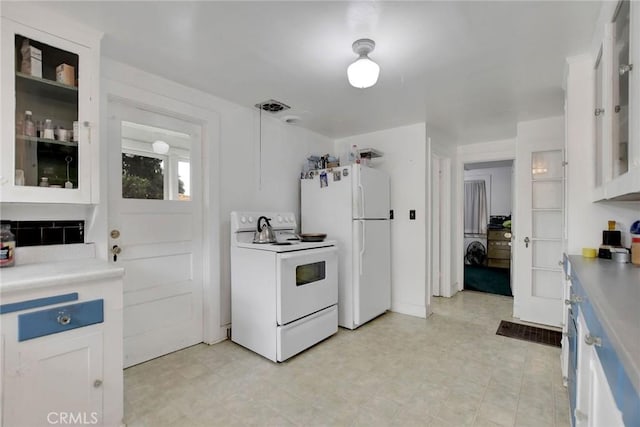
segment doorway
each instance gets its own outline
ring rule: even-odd
[[[465,163],[463,172],[464,186],[463,202],[462,206],[464,231],[463,246],[463,289],[513,297],[512,283],[511,228],[512,220],[514,183],[513,160],[501,160],[470,163]]]
[[[108,157],[109,161],[109,232],[110,263],[125,268],[123,304],[124,328],[124,368],[203,341],[203,234],[201,164],[201,126],[185,120],[113,100],[109,105],[110,112]]]

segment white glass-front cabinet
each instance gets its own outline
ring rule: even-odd
[[[98,203],[97,166],[98,146],[99,36],[74,31],[67,25],[50,21],[24,23],[3,9],[1,41],[1,117],[0,202],[85,203]]]
[[[608,3],[603,6],[611,18],[604,29],[604,39],[596,56],[594,67],[595,85],[595,109],[594,114],[596,163],[594,199],[640,200],[640,77],[640,64],[635,64],[640,56],[640,3],[623,0],[616,4]]]

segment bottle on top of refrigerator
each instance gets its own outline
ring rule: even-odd
[[[358,151],[357,146],[355,143],[351,148],[351,150],[349,154],[349,162],[352,164],[358,164],[360,163],[360,159]]]

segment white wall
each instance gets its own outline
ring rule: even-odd
[[[423,123],[339,139],[335,142],[336,153],[342,153],[355,143],[360,148],[375,148],[384,152],[384,157],[373,162],[372,165],[389,173],[391,184],[391,207],[394,211],[394,219],[391,223],[391,268],[392,290],[392,311],[426,318],[427,311],[425,287],[426,289],[426,187],[426,129]],[[416,220],[409,220],[409,209],[416,209]]]
[[[592,92],[593,82],[593,59],[588,54],[567,59],[568,72],[566,78],[567,120],[566,140],[567,160],[567,253],[572,254],[580,254],[583,247],[597,248],[602,242],[602,230],[607,229],[607,220],[614,220],[618,222],[617,229],[622,231],[624,246],[630,246],[630,237],[629,228],[633,222],[640,219],[640,202],[591,202],[593,195],[593,184],[595,180],[595,136],[593,122],[594,101]]]
[[[511,205],[512,167],[508,166],[509,167],[489,168],[466,170],[464,172],[464,180],[484,179],[488,180],[487,187],[491,191],[487,193],[488,205],[488,215],[510,215],[512,211]]]

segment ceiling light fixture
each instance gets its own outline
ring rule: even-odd
[[[349,83],[356,88],[367,88],[375,85],[378,79],[380,68],[378,64],[377,64],[368,57],[368,54],[375,49],[375,42],[370,39],[359,39],[354,42],[352,46],[354,52],[359,55],[359,58],[348,67],[347,72]]]
[[[154,153],[164,155],[168,153],[170,148],[169,144],[164,141],[160,140],[157,140],[152,143],[152,148],[154,152]]]

